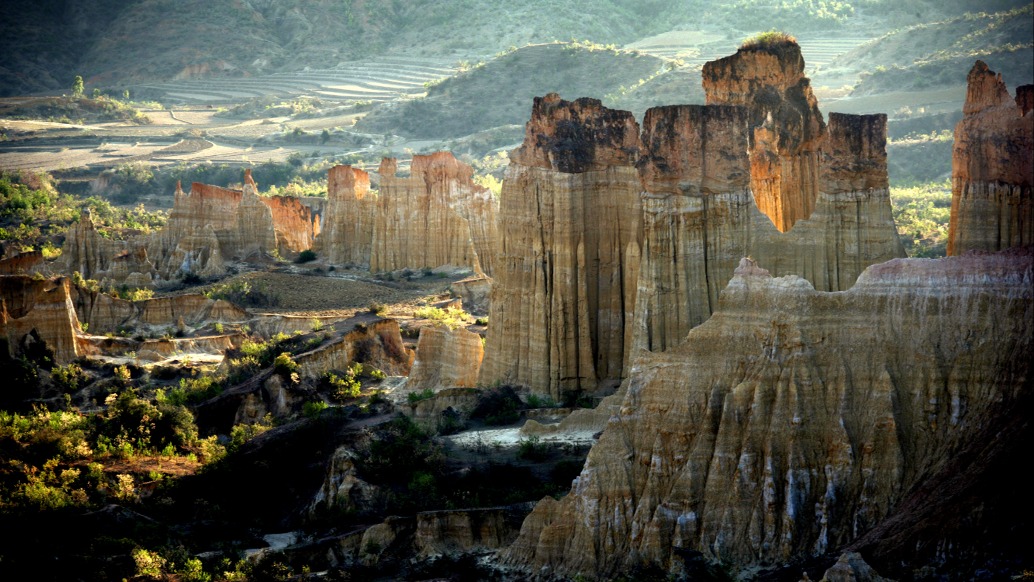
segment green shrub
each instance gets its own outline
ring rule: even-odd
[[[518,443],[517,458],[532,461],[542,461],[549,457],[550,451],[548,446],[540,442],[539,436],[532,436],[526,439],[521,439]]]
[[[482,419],[486,424],[495,426],[511,424],[518,421],[523,404],[514,388],[510,386],[503,386],[484,390],[478,395],[478,401],[471,413],[471,419]]]
[[[796,38],[784,32],[778,31],[773,29],[759,34],[744,40],[738,48],[743,49],[773,48],[792,43],[796,44]]]
[[[327,372],[321,378],[321,384],[325,387],[332,391],[333,398],[338,401],[342,401],[355,398],[360,395],[361,387],[361,382],[352,374],[346,373],[344,379],[333,372]]]
[[[230,437],[231,440],[227,448],[228,453],[236,452],[246,442],[269,430],[274,426],[271,414],[267,414],[261,421],[255,423],[245,424],[238,424],[232,427]]]
[[[86,381],[86,375],[78,364],[71,363],[65,366],[55,366],[51,371],[51,377],[56,387],[63,392],[69,393],[76,391],[84,385]]]
[[[274,371],[287,379],[297,382],[297,371],[301,366],[296,362],[294,360],[289,352],[282,352],[274,359]]]
[[[407,400],[410,404],[414,404],[418,402],[432,398],[435,394],[434,390],[430,388],[427,388],[423,390],[418,392],[412,392],[407,395]]]
[[[552,408],[557,406],[556,402],[551,397],[534,394],[530,394],[527,399],[527,404],[529,408]]]
[[[296,263],[302,264],[314,261],[318,258],[316,253],[310,249],[302,250],[296,259]]]
[[[305,417],[312,418],[317,418],[322,412],[328,408],[328,404],[323,401],[309,401],[304,403],[302,412]]]

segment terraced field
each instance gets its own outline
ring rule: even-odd
[[[306,95],[337,101],[367,101],[378,103],[392,100],[401,96],[409,96],[424,93],[424,84],[449,76],[456,71],[454,65],[441,59],[398,57],[383,57],[375,60],[350,62],[328,69],[311,69],[298,72],[273,74],[259,77],[185,80],[166,83],[141,85],[137,88],[162,93],[166,99],[196,104],[236,102],[257,97],[291,97]]]
[[[691,66],[700,67],[707,62],[732,54],[742,39],[730,39],[725,36],[711,32],[699,31],[672,31],[643,39],[629,44],[624,47],[660,57],[681,59]],[[810,73],[816,69],[830,64],[835,58],[856,48],[872,39],[860,36],[810,37],[797,38]]]

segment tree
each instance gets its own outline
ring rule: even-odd
[[[72,87],[72,95],[75,97],[82,97],[84,90],[84,83],[82,78],[80,75],[76,75]]]

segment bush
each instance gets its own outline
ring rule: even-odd
[[[548,446],[541,443],[539,437],[532,436],[527,439],[521,439],[518,443],[517,458],[532,461],[540,461],[544,460],[550,456],[550,451]]]
[[[332,391],[333,398],[338,401],[342,401],[355,398],[360,395],[361,387],[361,382],[352,374],[346,373],[344,379],[333,372],[326,372],[321,379],[321,383],[326,387]]]
[[[471,419],[482,419],[486,424],[495,426],[511,424],[518,421],[520,417],[520,411],[523,405],[515,389],[510,386],[501,386],[501,387],[485,390],[479,395],[477,404],[471,414]]]
[[[770,30],[744,40],[739,47],[741,50],[746,49],[756,49],[761,48],[766,49],[771,48],[775,48],[780,46],[797,42],[796,38],[784,32],[774,30]]]
[[[412,392],[407,395],[407,400],[410,404],[414,404],[419,402],[425,400],[432,398],[435,394],[434,390],[430,388],[427,388],[423,390],[418,392]]]
[[[267,414],[261,421],[250,424],[236,424],[231,430],[230,437],[231,441],[226,450],[231,453],[236,452],[246,442],[273,428],[272,414]]]
[[[309,418],[317,418],[322,412],[328,408],[328,403],[321,401],[310,401],[303,404],[303,415]]]
[[[297,371],[301,366],[293,360],[290,353],[286,352],[282,352],[274,359],[274,371],[287,379],[297,382]]]
[[[317,259],[317,254],[309,248],[300,252],[295,263],[302,264],[314,261]]]
[[[87,378],[81,367],[75,363],[71,363],[66,366],[56,366],[51,371],[51,377],[56,387],[63,392],[69,393],[76,391],[84,385]]]

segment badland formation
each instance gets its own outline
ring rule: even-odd
[[[407,176],[387,157],[374,177],[358,167],[338,166],[328,172],[328,198],[262,197],[249,170],[239,191],[197,183],[178,189],[168,222],[161,231],[112,240],[99,236],[88,213],[68,235],[58,265],[34,256],[9,258],[3,265],[0,332],[12,357],[44,344],[59,365],[85,358],[129,358],[157,363],[178,352],[236,353],[251,330],[292,331],[308,324],[195,294],[126,301],[72,282],[71,273],[109,285],[158,288],[187,276],[216,279],[245,264],[315,250],[325,267],[470,273],[453,287],[463,306],[489,316],[485,340],[464,329],[425,328],[415,346],[406,344],[396,321],[375,316],[331,322],[333,336],[296,355],[295,378],[266,368],[194,407],[200,423],[217,435],[269,416],[286,416],[313,398],[302,387],[358,362],[407,379],[398,393],[431,393],[395,405],[426,427],[469,415],[479,387],[512,386],[527,398],[562,403],[589,397],[596,409],[574,412],[561,421],[528,421],[522,434],[594,433],[591,451],[566,494],[531,505],[463,507],[387,519],[287,549],[315,569],[367,567],[415,556],[478,555],[489,561],[495,576],[514,579],[611,579],[639,571],[695,579],[724,568],[730,575],[840,580],[945,573],[1011,553],[1010,534],[1030,523],[1030,500],[1011,505],[1030,442],[1034,313],[1034,87],[1023,86],[1011,97],[999,76],[977,61],[955,139],[949,258],[907,259],[890,214],[885,115],[822,114],[795,42],[750,44],[702,68],[706,104],[652,107],[641,120],[589,98],[536,97],[521,146],[511,152],[500,198],[472,181],[473,170],[447,152],[414,156]],[[328,459],[323,474],[301,504],[307,520],[368,511],[385,494],[360,468],[354,449],[365,436],[356,428]],[[180,333],[160,340],[109,336],[107,331],[171,327]]]

